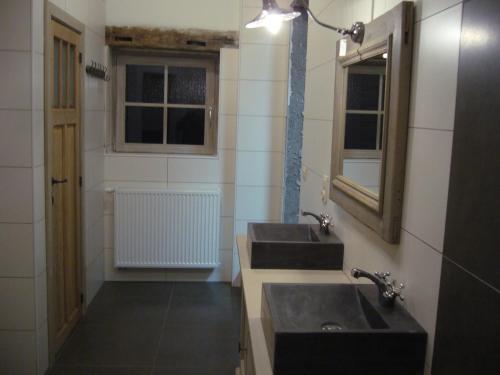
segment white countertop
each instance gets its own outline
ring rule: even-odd
[[[251,344],[254,358],[254,362],[256,375],[273,375],[261,321],[261,309],[262,283],[292,283],[317,284],[350,283],[350,279],[341,270],[337,271],[290,270],[260,269],[251,269],[249,256],[247,248],[247,237],[243,235],[237,237],[237,242],[245,302],[247,310]]]

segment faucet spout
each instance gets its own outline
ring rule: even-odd
[[[320,225],[320,231],[327,235],[331,234],[330,233],[331,220],[330,216],[326,214],[322,214],[318,215],[311,212],[303,211],[302,212],[302,216],[310,216],[316,219]]]
[[[366,278],[372,281],[377,287],[379,291],[379,300],[382,306],[389,307],[395,306],[394,305],[396,297],[399,297],[402,301],[404,298],[401,293],[401,291],[404,287],[404,284],[400,284],[400,286],[396,287],[394,282],[390,279],[390,273],[386,272],[384,273],[380,273],[376,272],[372,274],[368,272],[354,267],[351,271],[351,276],[357,279],[362,278]]]

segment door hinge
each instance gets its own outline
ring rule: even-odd
[[[80,65],[83,61],[82,53],[80,51],[79,56],[78,58],[79,60]]]
[[[79,186],[82,187],[83,185],[83,180],[82,176],[79,176]]]

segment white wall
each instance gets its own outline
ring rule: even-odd
[[[156,281],[173,280],[206,281],[230,281],[231,275],[234,214],[236,122],[237,106],[239,50],[225,48],[221,50],[220,63],[218,146],[216,156],[208,156],[114,153],[111,146],[111,130],[107,136],[108,152],[105,156],[105,186],[110,189],[122,187],[161,189],[171,188],[190,189],[208,189],[219,188],[222,193],[222,199],[220,241],[220,267],[212,270],[185,270],[181,269],[155,270],[118,270],[113,267],[114,259],[114,226],[113,193],[106,194],[105,203],[105,264],[107,280],[143,280]],[[217,30],[237,30],[239,23],[239,1],[230,0],[204,1],[200,0],[178,1],[157,1],[149,0],[146,7],[144,1],[134,0],[120,1],[106,0],[106,24],[129,26],[134,25],[184,29],[189,28],[199,28]],[[108,129],[114,125],[110,105],[108,105]],[[110,90],[108,97],[109,101],[112,94]]]
[[[176,0],[106,0],[106,24],[114,26],[138,26],[174,28],[187,28],[204,29],[224,31],[237,30],[239,23],[239,0],[184,0],[180,1]]]
[[[416,0],[416,14],[409,136],[401,240],[399,245],[390,245],[381,240],[377,235],[331,201],[326,206],[322,203],[320,194],[323,187],[323,175],[329,176],[333,105],[335,34],[311,23],[309,28],[303,157],[303,165],[308,172],[303,177],[301,192],[301,208],[318,212],[326,211],[334,217],[334,231],[345,243],[345,271],[357,266],[372,271],[376,270],[391,271],[397,279],[407,283],[405,306],[430,334],[426,363],[428,374],[430,368],[435,328],[443,244],[453,131],[461,17],[461,3],[457,0]],[[366,22],[388,10],[399,2],[394,0],[311,0],[311,6],[321,20],[335,24],[347,26],[354,21],[360,20]]]
[[[85,93],[83,114],[84,118],[83,128],[84,136],[83,142],[84,150],[83,164],[84,178],[83,211],[84,217],[82,228],[84,247],[86,289],[86,303],[90,303],[104,281],[104,157],[105,133],[105,118],[106,82],[86,75],[84,86]],[[50,1],[85,25],[85,49],[84,60],[85,64],[89,64],[93,61],[103,64],[105,63],[105,5],[104,0],[52,0]]]
[[[5,0],[0,3],[0,93],[0,307],[0,373],[5,374],[42,374],[48,366],[46,295],[44,185],[43,88],[43,0]]]
[[[240,31],[240,46],[237,138],[236,151],[236,176],[235,234],[246,234],[248,222],[280,222],[282,215],[283,158],[288,94],[289,24],[284,25],[282,30],[276,35],[271,35],[266,29],[247,29],[243,26],[262,10],[262,2],[257,0],[242,0]],[[239,269],[238,255],[235,240],[233,246],[233,279],[237,276]],[[280,1],[280,5],[286,6],[286,1]]]

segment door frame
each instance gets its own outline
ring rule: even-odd
[[[51,186],[52,166],[51,162],[52,148],[52,134],[51,93],[53,83],[52,74],[51,58],[53,53],[52,46],[51,21],[54,20],[80,34],[80,43],[79,48],[82,55],[82,61],[85,61],[85,28],[84,24],[47,0],[44,0],[44,134],[45,189],[46,241],[47,285],[47,309],[49,364],[54,362],[56,353],[55,342],[56,331],[54,323],[56,309],[55,300],[56,302],[55,276],[54,272],[55,260],[53,252],[52,240],[53,232],[51,205]],[[77,205],[77,219],[76,238],[79,265],[78,270],[79,276],[78,280],[83,299],[81,309],[83,314],[85,311],[85,301],[86,293],[85,289],[84,254],[83,250],[82,223],[84,223],[83,208],[83,187],[80,188]],[[85,71],[82,63],[78,77],[79,81],[79,103],[80,107],[79,116],[79,152],[77,156],[79,167],[79,176],[84,180],[84,149],[83,145],[84,139],[84,119],[85,89],[84,85]]]

